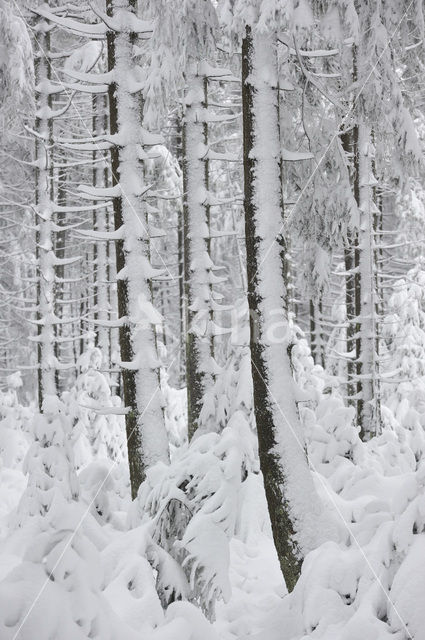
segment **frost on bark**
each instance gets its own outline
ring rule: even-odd
[[[359,291],[359,274],[355,264],[358,260],[358,251],[356,251],[357,241],[357,229],[348,229],[344,254],[345,276],[345,298],[346,320],[346,341],[347,363],[347,396],[349,404],[357,404],[355,399],[356,391],[356,385],[355,376],[357,367],[356,360],[356,327],[358,312],[356,305],[358,298],[355,293]],[[358,201],[358,191],[357,164],[349,160],[349,158],[356,158],[358,145],[358,130],[356,126],[341,135],[341,142],[350,167],[350,179],[355,200]]]
[[[277,62],[273,39],[267,35],[252,32],[248,26],[243,44],[242,59],[245,219],[251,338],[250,342],[255,414],[258,434],[260,461],[275,545],[283,574],[289,591],[293,589],[298,578],[303,555],[317,544],[318,537],[326,534],[318,523],[321,513],[321,507],[315,492],[307,461],[293,393],[294,384],[291,372],[286,289],[283,265],[284,261],[285,243],[282,237],[282,203],[279,128],[277,97]],[[274,331],[279,322],[279,337]]]
[[[63,326],[61,322],[64,317],[64,307],[63,303],[65,296],[65,278],[66,236],[66,214],[62,211],[58,211],[55,217],[56,234],[55,235],[55,254],[56,258],[55,277],[55,313],[59,322],[55,327],[55,333],[56,341],[54,346],[56,360],[61,361],[61,343],[63,336]],[[60,208],[66,207],[67,195],[67,173],[66,168],[59,167],[57,171],[57,179],[56,201]],[[56,369],[55,376],[56,387],[59,393],[61,390],[61,381],[59,373],[59,369]]]
[[[55,257],[53,245],[53,224],[54,204],[52,200],[52,184],[53,180],[51,156],[52,138],[52,127],[50,65],[47,54],[50,50],[50,25],[45,19],[39,18],[35,26],[38,48],[35,58],[36,91],[37,101],[36,105],[35,140],[36,149],[35,167],[35,198],[37,221],[36,241],[38,270],[37,292],[38,356],[38,399],[40,411],[45,397],[56,393],[55,366],[55,310],[54,305],[55,269]]]
[[[322,330],[323,313],[322,302],[322,292],[319,292],[317,300],[310,299],[309,306],[310,336],[310,342],[311,354],[315,363],[325,368],[325,341]]]
[[[360,122],[358,129],[358,167],[359,181],[358,196],[359,218],[358,245],[359,257],[358,261],[359,277],[359,299],[358,364],[358,422],[362,439],[368,439],[379,431],[380,423],[380,401],[378,357],[376,349],[377,331],[376,323],[377,311],[376,275],[374,241],[374,218],[376,211],[376,206],[373,199],[373,188],[376,181],[372,172],[373,149],[370,126]]]
[[[107,243],[102,240],[93,246],[95,250],[94,256],[96,268],[95,273],[94,291],[95,297],[95,318],[98,322],[96,329],[96,342],[102,354],[103,365],[109,367],[110,339],[107,323],[109,319],[108,282],[108,266]],[[104,96],[97,94],[92,99],[93,116],[92,118],[93,132],[95,136],[104,134],[105,117],[104,113],[106,106]],[[108,187],[108,176],[102,164],[103,152],[94,151],[93,156],[94,161],[93,176],[93,183],[95,187]],[[108,233],[107,211],[94,211],[94,227],[97,232]]]
[[[205,84],[207,80],[199,71],[199,64],[194,64],[189,77],[188,88],[185,98],[186,107],[183,130],[183,189],[184,197],[183,206],[184,224],[185,294],[187,303],[186,320],[186,379],[188,398],[188,429],[189,439],[193,436],[198,426],[204,392],[212,383],[211,365],[212,349],[212,339],[210,335],[210,324],[213,301],[212,282],[214,278],[209,250],[209,226],[207,138],[208,114],[205,102]]]
[[[379,367],[377,349],[377,308],[376,271],[374,241],[374,224],[376,209],[373,196],[375,181],[372,170],[373,150],[370,126],[360,122],[341,137],[343,148],[347,155],[353,158],[351,165],[351,180],[353,195],[358,207],[358,220],[348,235],[345,252],[347,333],[347,390],[348,400],[356,407],[357,421],[362,439],[367,439],[379,431],[380,421],[380,410]]]
[[[113,201],[115,230],[121,230],[123,239],[116,244],[118,307],[120,322],[119,335],[124,402],[127,409],[126,424],[128,451],[132,496],[136,496],[138,488],[143,480],[147,468],[159,461],[168,462],[168,443],[164,423],[162,401],[159,385],[159,361],[156,347],[155,328],[159,316],[152,309],[150,279],[156,273],[149,261],[149,236],[143,195],[146,188],[143,177],[143,158],[147,156],[144,147],[149,136],[142,126],[142,104],[140,92],[134,89],[138,82],[133,46],[136,42],[136,35],[129,25],[140,25],[135,16],[137,0],[108,0],[107,7],[108,14],[118,26],[116,30],[108,32],[108,70],[114,70],[114,82],[109,85],[110,123],[111,134],[115,137],[116,144],[112,150],[112,184],[117,191]]]

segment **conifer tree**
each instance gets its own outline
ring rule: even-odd
[[[298,579],[302,557],[325,531],[313,531],[319,524],[321,507],[309,472],[294,396],[290,357],[291,343],[284,272],[285,238],[281,237],[283,216],[280,158],[280,143],[277,101],[277,75],[276,37],[273,32],[248,25],[243,43],[242,56],[243,124],[244,134],[244,166],[246,243],[251,336],[250,340],[255,414],[258,436],[260,461],[276,550],[288,590],[292,591]],[[280,324],[280,339],[274,335],[277,317]]]
[[[158,461],[166,462],[168,458],[168,444],[165,430],[160,389],[158,352],[156,346],[155,327],[159,316],[152,306],[149,282],[154,273],[149,263],[149,236],[143,196],[148,187],[143,182],[142,160],[145,156],[144,145],[153,145],[160,140],[142,128],[142,104],[140,92],[142,87],[138,78],[138,67],[133,58],[133,47],[136,43],[137,35],[149,33],[151,26],[136,18],[136,0],[108,0],[107,11],[111,26],[108,35],[108,70],[114,72],[114,80],[109,86],[110,126],[112,135],[117,140],[111,151],[114,217],[115,229],[122,232],[123,239],[116,244],[118,291],[118,308],[120,322],[120,345],[124,403],[127,408],[126,425],[131,484],[133,498],[137,493],[138,488],[145,476],[146,468]]]

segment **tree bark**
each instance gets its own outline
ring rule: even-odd
[[[143,165],[140,159],[143,151],[142,107],[140,92],[133,92],[133,47],[136,37],[134,33],[123,30],[109,33],[107,37],[108,69],[115,71],[115,82],[109,86],[110,124],[111,134],[117,136],[118,143],[112,148],[112,184],[120,187],[121,194],[113,199],[115,230],[122,229],[124,238],[116,244],[118,304],[119,317],[122,321],[119,332],[124,402],[128,410],[126,417],[126,427],[131,486],[133,499],[137,494],[138,488],[145,477],[146,469],[159,461],[168,462],[168,442],[163,419],[162,402],[159,384],[159,361],[156,347],[155,328],[148,310],[151,304],[151,292],[149,284],[152,268],[149,262],[149,239],[145,207],[143,203]],[[107,0],[107,13],[114,18],[121,10],[136,13],[136,0]]]
[[[102,354],[102,362],[104,367],[110,367],[109,353],[110,349],[109,340],[109,331],[104,322],[109,320],[108,285],[108,266],[107,243],[101,240],[97,243],[94,243],[95,252],[96,276],[94,284],[95,306],[95,319],[99,321],[99,325],[95,325],[95,329],[97,338],[97,345],[100,349]],[[105,97],[99,94],[93,97],[93,127],[94,135],[100,135],[104,133],[103,128],[105,121],[103,111],[105,108]],[[95,162],[93,170],[93,185],[99,187],[107,187],[107,176],[101,162],[98,162],[103,159],[103,152],[94,152],[94,158]],[[107,211],[100,210],[94,212],[95,222],[97,231],[104,232],[108,232],[107,217]]]
[[[243,109],[245,224],[251,337],[250,341],[255,413],[258,434],[260,462],[275,544],[281,568],[289,591],[293,589],[298,578],[303,554],[316,545],[317,523],[321,510],[309,470],[293,392],[293,381],[290,362],[290,339],[284,266],[285,241],[282,236],[283,218],[278,108],[277,103],[277,62],[274,39],[270,36],[253,32],[248,26],[242,49],[242,93]],[[276,336],[275,327],[278,322],[281,336]]]
[[[211,363],[211,347],[210,324],[212,304],[211,282],[213,277],[211,269],[212,264],[209,252],[209,236],[208,171],[206,158],[207,114],[205,102],[204,77],[198,73],[197,65],[193,64],[189,77],[183,133],[183,178],[184,252],[184,265],[186,305],[186,379],[188,402],[188,434],[190,440],[198,427],[204,392],[212,384]]]
[[[377,334],[376,319],[376,276],[373,220],[375,207],[372,195],[372,184],[374,180],[372,172],[372,144],[370,127],[361,121],[358,128],[359,132],[358,145],[359,191],[358,201],[359,213],[359,265],[360,287],[359,313],[358,354],[359,369],[358,374],[358,394],[359,398],[358,417],[361,437],[366,440],[378,432],[380,423],[379,380],[378,360],[376,350],[376,338]]]
[[[347,234],[346,245],[344,249],[345,281],[346,332],[347,372],[347,393],[348,403],[357,406],[355,398],[357,389],[356,380],[356,373],[357,369],[356,360],[356,326],[357,322],[356,317],[356,291],[359,286],[358,274],[356,274],[355,263],[355,249],[357,242],[357,231],[354,229],[348,229]],[[354,158],[349,160],[350,168],[350,179],[355,199],[358,192],[357,168],[356,164],[357,150],[357,126],[352,129],[342,134],[341,139],[342,146],[348,158]]]
[[[36,144],[35,200],[37,217],[37,233],[36,238],[38,273],[37,296],[38,348],[38,403],[41,411],[45,395],[56,395],[55,362],[55,315],[54,300],[55,278],[55,258],[53,246],[53,224],[54,204],[52,198],[53,177],[51,155],[52,142],[51,93],[49,92],[50,66],[47,55],[50,50],[50,24],[41,17],[36,24],[37,39],[39,47],[35,63],[37,106],[35,129],[37,133]]]

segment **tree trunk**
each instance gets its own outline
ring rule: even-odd
[[[57,213],[55,222],[58,228],[56,232],[55,241],[55,254],[58,261],[55,270],[55,313],[58,319],[62,319],[66,313],[64,313],[65,287],[64,283],[65,275],[65,266],[61,261],[65,260],[66,246],[66,230],[60,227],[65,227],[66,223],[66,214],[62,211]],[[59,206],[66,207],[66,166],[59,169],[57,176],[57,202]],[[62,336],[62,325],[58,323],[55,327],[55,340],[54,351],[57,361],[61,361],[61,354],[60,339]],[[58,368],[55,372],[55,382],[59,394],[61,390],[61,382]],[[66,163],[65,157],[61,160]]]
[[[107,243],[101,240],[96,244],[94,242],[96,262],[96,277],[94,283],[95,305],[95,319],[100,323],[95,327],[97,338],[97,344],[102,354],[102,362],[105,367],[110,365],[109,354],[109,331],[105,324],[109,319],[108,308],[109,310],[108,295],[108,266]],[[99,94],[93,97],[93,129],[94,135],[100,135],[104,133],[103,128],[105,120],[103,113],[105,106],[105,100],[103,95]],[[101,162],[99,162],[103,157],[103,152],[94,152],[94,160],[97,161],[94,165],[93,172],[93,180],[94,186],[101,187],[107,187],[107,176]],[[108,230],[106,210],[94,211],[96,226],[96,230],[100,232],[107,232]]]
[[[367,439],[378,432],[380,423],[379,378],[378,363],[375,345],[377,333],[376,322],[376,273],[375,264],[373,219],[375,207],[372,196],[372,184],[374,180],[372,172],[372,143],[370,126],[360,122],[359,127],[358,149],[359,191],[358,203],[359,211],[359,255],[360,299],[359,328],[358,339],[359,343],[358,356],[359,367],[358,390],[359,399],[358,420],[362,439]]]
[[[185,296],[185,268],[184,245],[184,220],[183,201],[180,209],[180,205],[177,211],[177,242],[178,264],[178,276],[179,282],[178,286],[179,304],[179,385],[181,389],[186,386],[186,320],[187,314],[186,310],[187,302]],[[182,170],[183,164],[183,125],[181,112],[179,108],[176,118],[176,133],[175,152],[178,163]]]
[[[119,333],[124,402],[128,410],[126,417],[126,426],[131,485],[133,499],[137,494],[138,488],[145,477],[146,469],[159,461],[168,462],[168,443],[164,423],[159,382],[159,361],[156,348],[155,329],[152,318],[149,279],[153,271],[149,261],[149,239],[145,209],[142,198],[144,190],[142,161],[140,160],[145,132],[142,128],[142,107],[140,93],[133,91],[134,75],[133,48],[135,34],[124,31],[108,32],[108,69],[115,71],[115,81],[109,88],[110,122],[111,134],[119,137],[119,143],[112,150],[112,182],[114,186],[120,185],[120,193],[113,200],[115,230],[122,228],[124,239],[116,245],[118,303],[119,317],[123,322]],[[112,17],[122,9],[135,14],[137,0],[107,0],[107,13]]]
[[[53,224],[54,204],[52,200],[52,173],[51,150],[52,142],[51,95],[49,91],[50,65],[47,55],[50,50],[50,26],[45,19],[41,18],[37,21],[36,30],[39,47],[39,54],[36,58],[35,70],[36,78],[37,106],[35,129],[37,133],[36,140],[36,183],[35,190],[37,221],[37,236],[36,240],[38,260],[37,309],[38,333],[38,362],[39,366],[38,383],[38,402],[41,411],[45,396],[56,394],[55,367],[55,311],[54,307],[55,267],[55,257],[53,247]]]
[[[255,413],[258,436],[260,461],[275,545],[283,574],[289,591],[293,589],[298,578],[303,554],[315,546],[321,528],[317,523],[321,510],[309,470],[293,392],[293,381],[290,362],[290,344],[284,264],[285,241],[282,237],[283,218],[278,108],[277,103],[277,62],[274,41],[270,36],[252,32],[248,26],[242,49],[242,89],[243,111],[245,211],[246,243],[251,337],[250,341]],[[280,337],[275,333],[278,324],[280,329]]]
[[[196,68],[191,71],[186,98],[186,108],[183,135],[183,182],[185,289],[187,303],[186,332],[186,380],[188,400],[188,434],[190,440],[198,427],[204,392],[212,384],[211,363],[210,317],[212,306],[212,297],[211,284],[213,275],[211,270],[212,264],[209,253],[209,232],[208,173],[206,161],[207,112],[206,112],[204,78]]]
[[[316,299],[310,299],[309,308],[310,332],[310,342],[311,354],[315,363],[318,364],[324,368],[325,364],[324,349],[325,351],[325,342],[322,330],[322,321],[323,317],[322,310],[322,292],[318,292]]]
[[[358,279],[355,268],[355,250],[357,231],[353,229],[349,229],[347,233],[347,239],[344,251],[345,279],[346,334],[347,370],[347,393],[348,403],[357,406],[355,398],[357,388],[355,379],[357,370],[356,359],[356,290],[359,286]],[[348,158],[357,158],[357,126],[341,135],[341,140],[342,146]],[[358,193],[356,173],[356,161],[349,160],[350,166],[350,179],[356,200],[356,193]]]

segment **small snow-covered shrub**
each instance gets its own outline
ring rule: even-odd
[[[8,387],[6,391],[0,393],[0,459],[2,466],[6,466],[13,469],[20,468],[29,445],[29,438],[30,422],[32,415],[33,407],[25,407],[18,401],[17,389],[22,386],[21,373],[17,372],[7,377],[7,383]]]
[[[425,281],[425,273],[419,264],[407,273],[405,279],[401,279],[395,283],[393,293],[388,302],[388,313],[383,322],[382,327],[383,340],[386,347],[384,375],[382,387],[383,400],[388,410],[394,415],[395,423],[399,425],[409,443],[418,462],[425,451]]]
[[[153,640],[206,640],[217,640],[217,636],[209,623],[192,604],[171,605],[165,613],[161,605],[165,600],[186,598],[188,593],[187,579],[178,562],[151,535],[156,523],[148,521],[134,529],[126,532],[125,517],[115,510],[122,508],[122,502],[111,500],[117,480],[112,469],[113,461],[93,461],[77,475],[73,456],[74,434],[72,417],[67,414],[67,406],[56,397],[46,396],[43,405],[43,414],[34,413],[31,428],[35,438],[24,461],[28,482],[15,514],[14,527],[4,542],[0,568],[0,637],[5,640],[35,640],[51,640],[55,638],[66,640],[136,640],[143,637]],[[112,515],[107,525],[99,513],[102,509]],[[97,492],[103,482],[105,491]],[[86,488],[82,496],[81,487]]]
[[[116,396],[112,395],[110,387],[104,374],[100,370],[102,363],[102,356],[100,350],[93,347],[80,356],[77,364],[80,372],[74,386],[63,398],[68,407],[68,411],[74,417],[74,425],[73,430],[75,442],[75,452],[77,468],[81,468],[92,460],[109,459],[118,462],[127,459],[124,417],[120,413],[121,400]]]
[[[33,638],[35,629],[40,640],[58,637],[67,639],[91,637],[108,640],[117,637],[113,630],[118,628],[101,593],[102,579],[99,552],[105,545],[106,539],[84,504],[79,501],[79,486],[73,459],[72,423],[64,404],[55,396],[47,396],[43,403],[43,414],[35,414],[33,422],[34,442],[28,452],[24,467],[28,477],[28,483],[17,509],[15,521],[15,537],[25,543],[19,548],[19,558],[15,567],[0,584],[0,636],[5,639],[14,637]]]
[[[133,521],[152,521],[152,538],[184,568],[188,583],[186,598],[196,603],[212,618],[216,599],[221,597],[225,600],[230,597],[229,571],[229,541],[238,529],[243,484],[251,473],[258,473],[258,463],[255,458],[255,440],[245,414],[240,410],[234,413],[221,434],[211,433],[200,435],[191,442],[190,446],[176,454],[170,466],[157,465],[148,471],[147,479],[140,489],[137,504],[137,513],[133,513]]]

